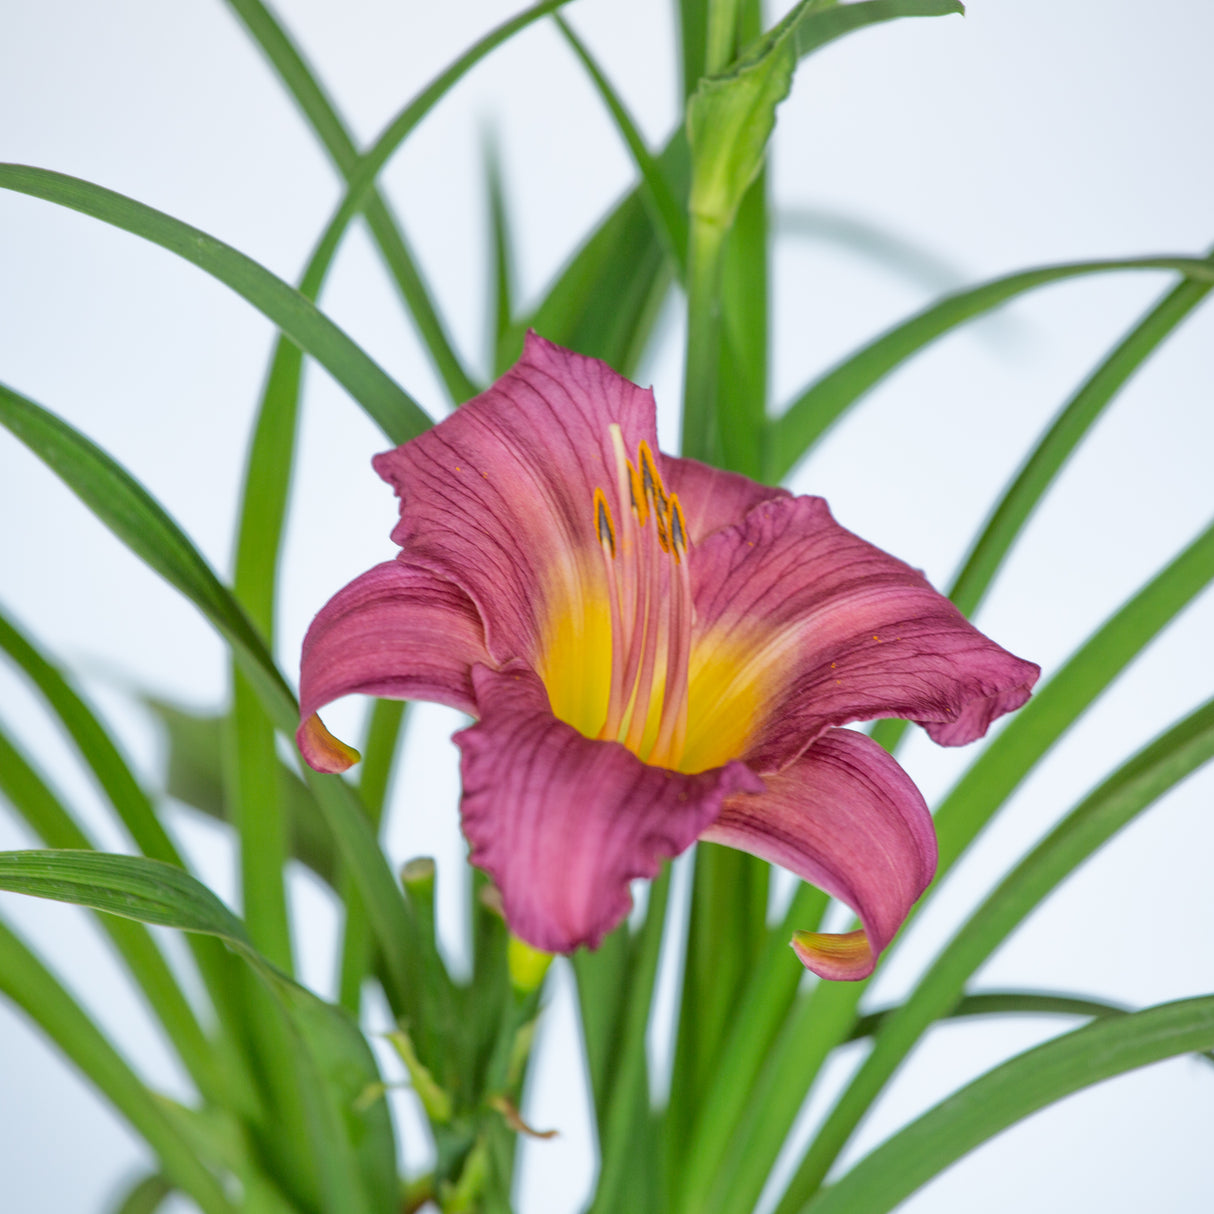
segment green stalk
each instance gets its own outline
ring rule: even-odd
[[[631,940],[628,925],[624,923],[609,935],[595,952],[580,948],[571,959],[577,984],[582,1034],[598,1129],[602,1134],[606,1123],[608,1099],[617,1073],[625,1005],[629,986],[629,968],[631,960]]]
[[[157,1100],[92,1021],[27,946],[0,921],[0,990],[29,1016],[151,1147],[160,1160],[164,1174],[174,1187],[191,1197],[205,1214],[238,1214],[217,1180],[194,1153],[187,1141],[164,1114]]]
[[[591,1214],[611,1214],[631,1206],[621,1202],[636,1155],[635,1135],[647,1125],[649,1118],[649,1091],[647,1075],[646,1035],[669,899],[670,869],[668,864],[651,886],[645,921],[635,945],[636,956],[625,1006],[616,1076],[608,1098],[606,1122],[600,1126],[601,1169]]]
[[[695,1109],[690,1138],[685,1155],[669,1169],[672,1175],[686,1176],[684,1209],[694,1210],[706,1196],[707,1183],[735,1131],[739,1097],[752,1090],[766,1058],[791,1011],[805,971],[789,947],[794,929],[816,930],[830,900],[821,890],[809,885],[800,886],[779,926],[769,933],[763,954],[754,967],[731,1018],[733,1027],[719,1054],[710,1085]]]
[[[363,756],[359,779],[359,792],[375,830],[379,829],[391,786],[408,704],[402,701],[378,699],[374,704],[362,752]],[[346,910],[338,985],[339,995],[338,1002],[357,1018],[361,1003],[361,986],[373,966],[374,948],[365,907],[358,893],[356,883],[342,870],[340,899]]]
[[[719,367],[720,304],[719,295],[723,265],[723,251],[727,228],[719,221],[691,213],[687,281],[687,337],[682,424],[681,454],[705,462],[721,462],[716,412],[717,382]]]
[[[704,74],[710,75],[719,73],[734,59],[738,42],[739,18],[743,0],[707,0],[707,17]]]

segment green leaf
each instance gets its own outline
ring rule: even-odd
[[[638,1158],[637,1133],[644,1133],[649,1104],[646,1034],[665,924],[670,882],[670,868],[668,864],[650,888],[645,920],[635,945],[635,961],[631,968],[629,988],[623,1008],[614,1081],[606,1099],[606,1117],[598,1129],[602,1163],[590,1214],[610,1214],[630,1206],[620,1200]]]
[[[564,20],[556,17],[558,26],[584,67],[600,95],[629,151],[642,178],[642,194],[654,217],[654,227],[681,279],[686,273],[688,235],[686,216],[669,183],[663,174],[660,163],[650,152],[630,115],[589,51]]]
[[[154,699],[146,699],[146,703],[164,730],[167,745],[166,758],[165,793],[220,821],[228,821],[221,778],[224,717],[210,714],[196,714]],[[336,889],[335,844],[312,794],[293,768],[280,760],[280,781],[284,790],[291,841],[291,855],[309,868],[327,884]]]
[[[1055,418],[1010,483],[975,540],[948,594],[966,616],[974,614],[1012,546],[1047,490],[1088,431],[1127,380],[1207,295],[1212,284],[1200,281],[1185,281],[1171,291],[1129,332],[1072,397]],[[908,723],[892,719],[878,722],[871,736],[892,753],[896,749]]]
[[[78,904],[152,925],[175,928],[217,936],[245,953],[253,950],[242,923],[209,889],[177,867],[152,860],[91,851],[58,849],[0,852],[0,888],[13,892]]]
[[[940,805],[935,816],[940,847],[938,876],[947,870],[989,820],[993,813],[1087,708],[1166,625],[1214,579],[1214,528],[1212,524],[1169,564],[1105,622],[1009,722],[978,757]]]
[[[78,754],[88,766],[134,842],[149,857],[185,868],[183,859],[156,814],[154,806],[104,726],[61,673],[10,620],[0,613],[0,647],[29,677],[76,746]],[[232,1006],[235,961],[218,942],[191,935],[188,944],[219,1017],[221,1033],[230,1038],[229,1046],[238,1046],[242,1038],[241,1017]],[[243,1094],[231,1088],[229,1098],[233,1107],[247,1112],[255,1101],[249,1075],[232,1064],[226,1071],[231,1084],[244,1088]],[[211,774],[218,770],[219,754],[217,745]]]
[[[856,401],[902,363],[941,336],[1029,290],[1066,279],[1098,273],[1135,270],[1174,270],[1197,282],[1214,283],[1214,267],[1209,260],[1183,256],[1164,256],[1058,264],[1023,271],[952,294],[899,324],[849,356],[801,393],[771,424],[765,476],[774,483],[786,477],[824,432]]]
[[[935,817],[940,848],[938,880],[1041,757],[1142,649],[1214,578],[1214,526],[1210,527],[1112,616],[1033,697],[981,753],[942,804]],[[722,1111],[714,1128],[721,1143],[720,1157],[698,1158],[700,1168],[687,1170],[686,1190],[712,1196],[679,1208],[699,1214],[751,1206],[758,1198],[778,1151],[825,1059],[849,1034],[867,982],[847,983],[819,983],[785,1021],[755,1081],[743,1089],[722,1090],[718,1081],[708,1099]],[[925,905],[937,884],[918,905]]]
[[[939,1172],[1009,1126],[1057,1100],[1112,1077],[1170,1057],[1214,1047],[1214,995],[1166,1004],[1126,1016],[1102,1019],[1028,1051],[984,1075],[924,1114],[858,1163],[845,1177],[822,1192],[806,1209],[816,1214],[884,1214]]]
[[[495,379],[508,369],[510,361],[506,354],[515,314],[515,258],[499,148],[494,137],[486,135],[483,144],[488,210],[491,275],[489,297],[491,304],[488,347],[489,361]]]
[[[248,29],[344,177],[349,181],[357,166],[360,156],[346,125],[290,37],[260,0],[228,0],[229,5]],[[453,401],[461,401],[475,394],[477,390],[455,351],[400,226],[380,194],[372,187],[361,204],[371,233],[398,288],[426,348]],[[442,91],[433,93],[430,106],[459,78],[450,77]]]
[[[186,1137],[163,1114],[161,1105],[95,1024],[25,944],[0,921],[0,990],[29,1016],[145,1140],[159,1158],[163,1172],[175,1188],[190,1196],[205,1214],[238,1214],[217,1179],[205,1166]]]
[[[239,1100],[223,1072],[193,1009],[153,937],[141,926],[105,918],[101,924],[198,1088],[209,1100]],[[91,849],[93,844],[42,777],[0,729],[0,792],[42,842],[56,848]]]
[[[575,253],[550,286],[539,305],[513,328],[499,349],[499,365],[508,365],[518,357],[526,328],[532,328],[555,343],[601,359],[624,375],[634,374],[671,284],[670,266],[638,187],[623,198]],[[679,132],[659,156],[662,170],[680,199],[685,196],[687,185],[687,146]]]
[[[244,670],[270,708],[279,727],[292,732],[299,720],[293,694],[274,665],[264,642],[235,600],[185,534],[144,488],[110,456],[61,419],[8,388],[0,384],[0,422],[50,467],[101,521],[141,559],[191,600],[233,646]]]
[[[776,108],[789,92],[797,60],[857,28],[902,17],[932,16],[964,12],[959,0],[869,0],[837,7],[824,7],[821,0],[802,0],[783,20],[749,46],[725,72],[702,79],[687,105],[688,136],[692,151],[691,213],[720,227],[729,227],[743,196],[758,174],[775,121]]]
[[[967,617],[975,612],[1001,563],[1036,506],[1068,458],[1115,395],[1146,360],[1209,293],[1214,281],[1185,281],[1171,291],[1120,342],[1058,414],[1004,494],[963,563],[948,596]]]
[[[967,980],[1009,935],[1053,890],[1110,838],[1214,755],[1214,703],[1212,699],[1124,764],[1068,814],[996,888],[940,952],[905,1004],[884,1020],[872,1051],[833,1108],[789,1185],[777,1214],[795,1214],[818,1189],[838,1154],[882,1089],[927,1028],[957,1005]]]
[[[395,443],[402,442],[430,427],[431,419],[396,382],[307,298],[248,257],[206,233],[125,196],[77,178],[29,166],[0,164],[0,186],[73,209],[151,241],[195,264],[240,294],[331,373]]]
[[[112,1209],[112,1214],[155,1214],[173,1191],[171,1184],[159,1173],[153,1173],[143,1177],[133,1185]]]
[[[55,851],[0,852],[0,889],[83,905],[147,923],[218,936],[249,961],[282,1007],[295,1034],[305,1112],[323,1188],[326,1210],[336,1214],[394,1214],[398,1203],[394,1139],[385,1104],[381,1101],[364,1108],[357,1103],[364,1090],[381,1081],[370,1050],[353,1021],[341,1010],[323,1002],[275,968],[252,945],[243,924],[210,890],[176,867],[147,859],[89,852]]]
[[[151,800],[134,776],[110,735],[92,711],[71,686],[60,670],[36,648],[33,642],[0,609],[0,647],[32,682],[73,741],[132,838],[145,855],[184,867],[180,853],[157,817]]]

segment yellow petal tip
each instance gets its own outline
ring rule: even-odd
[[[800,960],[808,969],[822,977],[833,980],[858,980],[866,977],[873,971],[875,960],[866,934],[862,929],[846,933],[821,933],[799,930],[794,932],[790,945]]]
[[[303,756],[315,770],[327,773],[341,773],[360,760],[360,753],[331,734],[321,721],[318,715],[314,713],[301,725],[297,738]]]

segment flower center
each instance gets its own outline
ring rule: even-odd
[[[635,464],[627,455],[619,426],[609,428],[616,457],[617,500],[621,505],[619,527],[603,489],[596,488],[593,500],[594,528],[604,557],[611,636],[610,688],[604,723],[596,736],[621,742],[646,762],[677,769],[683,754],[687,729],[687,694],[691,628],[691,599],[686,559],[689,543],[685,521],[677,496],[667,492],[648,443],[640,441]]]

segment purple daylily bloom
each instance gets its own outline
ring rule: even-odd
[[[340,591],[315,618],[303,645],[299,746],[308,763],[322,771],[341,771],[358,757],[323,728],[316,710],[347,693],[439,701],[477,718],[455,737],[462,751],[462,823],[474,862],[495,880],[514,934],[549,953],[596,945],[630,910],[629,885],[700,839],[726,844],[782,865],[850,905],[864,929],[839,936],[798,932],[793,945],[804,964],[826,978],[864,978],[934,874],[937,848],[930,813],[912,781],[879,745],[843,724],[894,715],[920,723],[938,743],[957,746],[980,737],[995,718],[1024,704],[1040,671],[979,634],[918,572],[841,528],[820,498],[800,497],[657,450],[653,397],[600,363],[529,335],[521,360],[493,386],[430,431],[373,461],[401,498],[397,559],[376,566]]]

